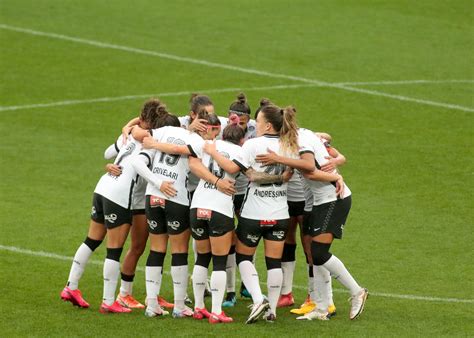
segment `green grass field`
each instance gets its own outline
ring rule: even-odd
[[[146,1],[0,0],[0,133],[1,201],[0,242],[1,336],[271,336],[474,336],[473,199],[474,27],[471,1],[338,1]],[[353,193],[353,205],[343,241],[335,243],[332,251],[345,262],[352,274],[372,293],[363,315],[357,321],[348,321],[348,294],[335,282],[335,301],[339,314],[329,322],[297,322],[287,309],[279,309],[277,322],[245,326],[248,301],[239,299],[237,307],[227,312],[236,320],[235,324],[214,326],[193,320],[146,319],[141,311],[119,316],[104,316],[98,312],[102,294],[102,265],[106,245],[96,251],[81,282],[81,289],[92,308],[83,311],[59,300],[59,293],[68,278],[71,257],[86,235],[93,189],[104,168],[103,150],[116,139],[124,122],[137,115],[142,103],[151,96],[159,96],[175,114],[187,114],[189,93],[196,91],[211,95],[218,113],[224,114],[240,89],[246,93],[254,111],[260,97],[268,97],[280,105],[296,105],[300,125],[332,134],[335,146],[349,159],[342,172]],[[306,280],[304,257],[299,245],[294,291],[298,304],[304,300]],[[146,258],[140,259],[133,293],[141,300],[145,297],[144,268]],[[162,295],[172,300],[171,278],[168,273],[163,280]],[[266,279],[262,254],[257,259],[261,280]],[[168,254],[165,269],[170,267]]]

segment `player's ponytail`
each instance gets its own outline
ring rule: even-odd
[[[281,110],[283,121],[282,126],[280,130],[280,142],[283,153],[290,154],[298,154],[298,127],[296,121],[296,110],[293,106],[289,106]]]
[[[168,115],[169,113],[165,104],[158,99],[153,98],[146,101],[143,106],[141,111],[140,118],[143,122],[147,123],[150,128],[156,128],[157,123]]]

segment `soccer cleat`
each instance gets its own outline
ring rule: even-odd
[[[336,316],[337,312],[336,314],[336,308],[334,304],[332,304],[328,306],[328,315],[330,318],[334,316]]]
[[[100,307],[99,311],[102,313],[130,313],[131,311],[131,309],[124,307],[117,301],[116,301],[111,305],[110,306],[103,302]]]
[[[71,302],[74,306],[77,306],[81,308],[89,308],[89,304],[85,301],[80,290],[78,289],[72,290],[68,287],[66,285],[60,294],[60,296],[63,301],[67,301]]]
[[[275,314],[269,310],[263,315],[263,318],[267,321],[265,322],[269,322],[272,323],[276,321],[276,314]]]
[[[308,321],[315,320],[320,320],[325,321],[329,320],[329,318],[328,313],[319,309],[316,308],[310,312],[307,313],[303,316],[298,317],[295,319],[300,320],[310,320]]]
[[[236,303],[236,301],[235,292],[228,292],[225,300],[222,305],[224,307],[234,307]]]
[[[172,316],[174,318],[179,318],[192,317],[193,315],[193,310],[186,306],[182,310],[178,310],[175,308],[173,309]]]
[[[359,293],[349,298],[349,300],[351,303],[351,307],[349,315],[349,317],[351,320],[355,319],[362,313],[364,309],[365,303],[368,297],[368,290],[364,288],[362,288],[359,292]]]
[[[246,288],[244,284],[242,282],[241,284],[240,293],[241,297],[246,298],[252,298],[249,292]]]
[[[175,306],[174,305],[173,303],[170,303],[163,298],[164,297],[158,296],[158,303],[161,307],[171,309]]]
[[[158,316],[164,316],[169,315],[169,312],[165,310],[160,306],[159,306],[156,308],[152,308],[151,306],[147,306],[146,310],[145,311],[145,316],[150,318]]]
[[[306,300],[299,308],[290,310],[291,313],[299,315],[303,315],[308,313],[312,311],[316,306],[316,304],[309,298],[306,299]]]
[[[124,296],[118,295],[117,300],[121,306],[126,307],[132,309],[141,309],[145,308],[145,306],[139,302],[131,295]]]
[[[189,305],[193,304],[193,302],[190,297],[186,294],[185,298],[184,300],[185,304]]]
[[[288,307],[294,305],[294,298],[291,292],[285,295],[280,295],[277,305],[277,307]]]
[[[199,320],[200,320],[204,318],[209,318],[211,314],[206,310],[208,309],[202,308],[196,308],[194,309],[193,318]]]
[[[228,323],[233,322],[233,318],[226,316],[226,315],[222,310],[221,314],[219,314],[211,313],[208,320],[210,324],[224,323]]]
[[[267,310],[269,309],[269,305],[268,301],[264,299],[262,302],[255,304],[250,305],[249,307],[251,307],[251,312],[246,322],[246,324],[250,324],[256,322],[261,315]]]

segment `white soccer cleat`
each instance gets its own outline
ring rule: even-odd
[[[246,324],[250,324],[256,322],[259,317],[270,307],[268,301],[264,299],[262,302],[256,304],[252,304],[252,305],[248,307],[251,307],[251,312],[246,322]]]
[[[150,318],[160,316],[164,316],[169,315],[169,312],[165,310],[160,306],[154,308],[148,305],[145,311],[145,316]]]
[[[362,288],[359,292],[359,293],[349,298],[349,300],[351,303],[351,307],[349,317],[351,320],[355,319],[362,313],[364,309],[365,303],[368,297],[368,290],[364,288]]]
[[[316,308],[302,316],[295,318],[298,320],[310,320],[308,321],[314,320],[318,320],[325,321],[329,320],[329,317],[328,312],[324,311],[321,310]]]

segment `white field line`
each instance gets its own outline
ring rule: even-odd
[[[390,298],[411,300],[424,301],[438,302],[453,303],[474,303],[474,299],[445,298],[439,297],[422,296],[410,295],[396,294],[376,292],[370,292],[371,295],[376,296]],[[0,245],[0,250],[10,252],[38,257],[42,257],[71,262],[73,257],[66,256],[42,251],[35,251],[12,246],[8,246]],[[103,261],[93,260],[89,260],[88,264],[103,266]],[[293,285],[294,288],[299,289],[305,290],[308,288],[305,286],[297,285]],[[343,293],[347,293],[347,290],[337,289],[333,289],[334,292]],[[138,271],[146,271],[143,267],[136,266]],[[266,285],[266,282],[261,282],[262,285]],[[164,272],[168,274],[170,272]]]
[[[276,73],[269,72],[260,70],[213,62],[170,54],[137,48],[80,38],[53,33],[39,31],[2,24],[0,24],[0,29],[14,31],[39,36],[41,36],[85,44],[101,48],[105,48],[119,50],[139,54],[153,56],[176,61],[202,65],[214,68],[219,68],[251,74],[273,78],[277,78],[313,84],[318,86],[334,88],[342,90],[389,98],[402,101],[411,102],[444,108],[470,112],[474,112],[474,108],[426,100],[417,99],[404,96],[391,94],[373,90],[364,90],[334,83],[331,83],[315,79],[310,79],[302,77]]]
[[[12,106],[0,106],[0,112],[5,111],[11,111],[29,109],[62,106],[106,102],[112,102],[126,100],[131,100],[143,98],[158,97],[169,97],[190,95],[193,93],[204,93],[206,94],[230,92],[247,91],[277,90],[284,89],[290,89],[306,87],[315,87],[320,86],[315,84],[296,84],[292,85],[280,85],[256,87],[244,88],[226,88],[214,89],[196,90],[173,92],[169,92],[150,94],[129,95],[112,97],[92,98],[93,99],[72,100],[58,101],[54,102]],[[385,81],[363,82],[347,82],[333,83],[339,85],[350,85],[355,86],[372,85],[376,86],[385,85],[399,85],[422,84],[435,84],[458,83],[474,83],[474,80],[406,80],[404,81]]]
[[[108,102],[127,100],[131,100],[143,98],[160,97],[158,98],[164,97],[185,96],[190,95],[193,93],[204,93],[206,94],[232,92],[237,92],[245,89],[240,88],[223,88],[219,89],[195,90],[173,92],[169,92],[149,94],[130,95],[113,97],[107,97],[77,100],[69,100],[35,104],[12,106],[0,106],[0,112],[4,111],[8,111],[28,109],[60,106],[75,105],[87,103]],[[273,90],[294,88],[309,87],[316,86],[311,84],[296,84],[292,85],[283,85],[267,86],[246,88],[245,91]]]

